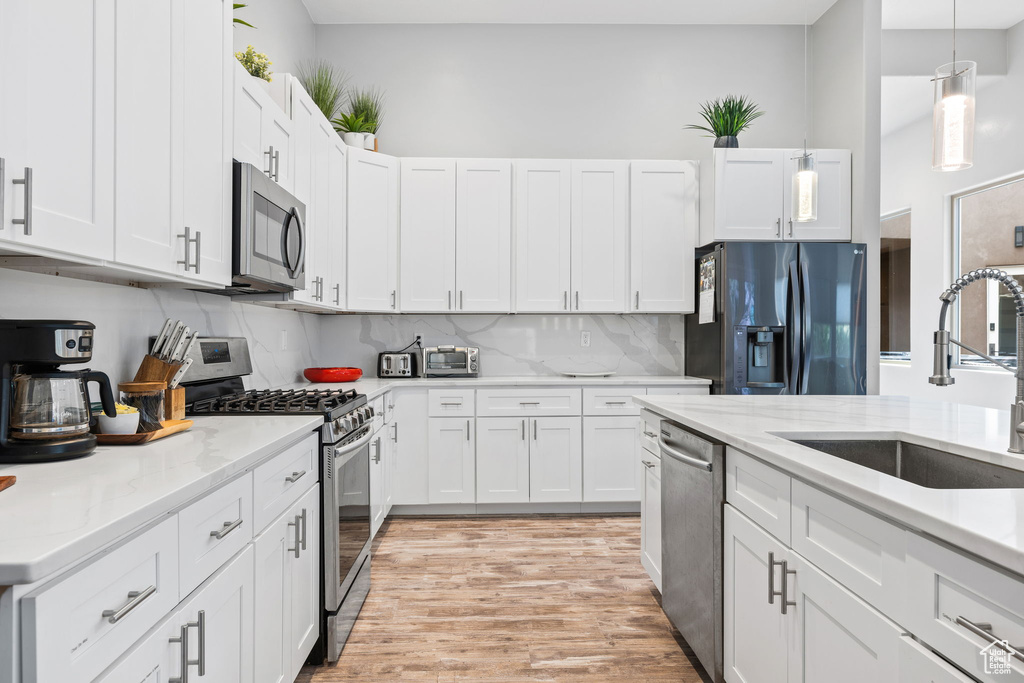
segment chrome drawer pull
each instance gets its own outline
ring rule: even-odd
[[[440,405],[444,407],[459,407],[463,406],[461,401],[459,402],[442,402]]]
[[[285,477],[285,481],[289,483],[294,483],[301,479],[306,473],[305,469],[302,471],[297,471],[293,472],[290,476]]]
[[[955,620],[956,624],[964,628],[986,641],[991,645],[996,645],[1005,651],[1008,647],[1011,656],[1020,661],[1024,662],[1024,655],[1021,651],[1024,647],[1020,647],[1009,645],[1003,645],[1006,641],[1000,638],[991,632],[991,624],[983,623],[975,623],[959,615]]]
[[[777,596],[781,596],[781,592],[775,591],[774,582],[774,569],[776,565],[782,563],[774,561],[774,552],[768,552],[768,604],[774,604],[774,598]]]
[[[188,654],[188,630],[189,626],[187,624],[180,627],[180,636],[169,638],[169,643],[180,643],[181,647],[181,651],[179,659],[180,675],[177,677],[169,678],[167,683],[188,683],[188,669],[189,665]]]
[[[644,435],[650,438],[657,438],[658,436],[656,433],[647,431],[648,430],[644,430]]]
[[[653,469],[656,465],[646,460],[641,460],[642,464],[649,469]]]
[[[302,522],[301,537],[301,546],[302,550],[307,550],[307,512],[306,508],[303,508],[301,518]]]
[[[294,531],[294,539],[295,547],[288,549],[289,552],[293,552],[295,558],[299,558],[301,553],[300,534],[300,515],[294,515],[294,521],[288,523],[288,527],[293,527]]]
[[[540,402],[521,402],[523,401],[519,402],[519,405],[523,406],[527,406],[540,405]]]
[[[151,585],[142,591],[132,591],[127,594],[129,601],[123,606],[117,610],[104,610],[100,616],[106,618],[109,623],[114,624],[118,622],[148,598],[156,592],[156,587]]]
[[[606,406],[607,405],[626,405],[627,401],[605,401]]]
[[[210,536],[220,540],[242,525],[243,520],[240,518],[232,522],[225,522],[220,530],[211,531]]]
[[[28,236],[32,236],[33,184],[33,169],[29,167],[25,167],[24,172],[24,178],[11,180],[14,185],[22,185],[24,193],[24,218],[12,218],[11,223],[17,225],[23,225],[24,235]]]
[[[784,559],[781,563],[782,567],[782,571],[781,575],[782,579],[782,590],[780,594],[782,599],[781,608],[781,613],[785,616],[787,613],[787,608],[797,606],[797,602],[788,600],[788,575],[796,575],[797,571],[788,569],[788,561]]]

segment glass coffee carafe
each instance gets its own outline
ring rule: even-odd
[[[30,440],[61,440],[83,435],[89,432],[91,415],[89,397],[85,384],[93,381],[100,383],[102,391],[109,395],[110,387],[108,377],[102,372],[83,371],[79,372],[53,372],[15,375],[13,379],[13,398],[10,416],[10,436],[15,439]]]

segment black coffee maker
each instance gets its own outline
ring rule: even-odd
[[[109,417],[117,414],[109,380],[104,373],[88,371],[59,371],[58,366],[90,362],[92,357],[94,325],[88,322],[45,320],[0,320],[0,463],[32,463],[65,460],[88,455],[96,448],[96,437],[90,433],[91,412],[87,384],[95,381],[99,386],[103,410]]]

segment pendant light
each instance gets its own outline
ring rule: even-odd
[[[953,61],[938,68],[935,73],[933,117],[933,150],[932,169],[939,171],[955,171],[970,168],[973,164],[973,141],[974,135],[976,63],[972,61],[958,61],[956,57],[956,0],[953,0]]]
[[[817,220],[818,176],[814,154],[807,150],[808,96],[808,32],[806,10],[805,3],[804,32],[804,145],[803,154],[792,159],[797,162],[797,168],[792,180],[792,203],[791,212],[792,220],[798,222],[809,222]]]

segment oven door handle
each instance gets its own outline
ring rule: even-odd
[[[347,455],[358,450],[369,443],[373,436],[373,432],[368,429],[367,434],[351,444],[348,444],[340,448],[336,448],[334,452],[334,457],[337,458]]]

